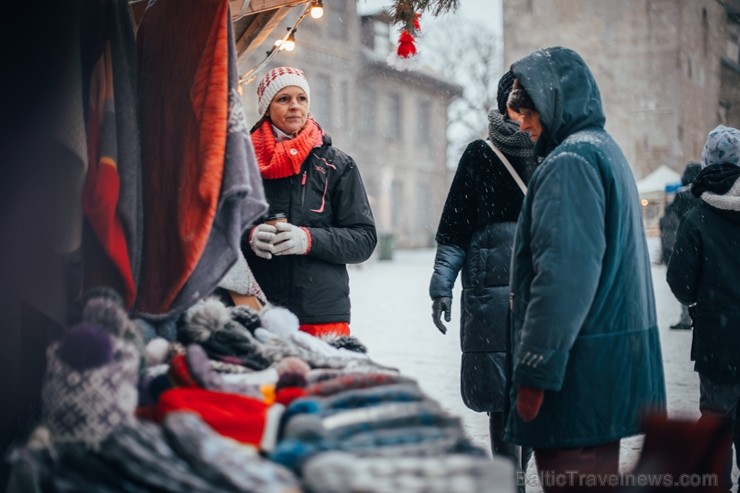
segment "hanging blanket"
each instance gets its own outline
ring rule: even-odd
[[[237,93],[236,60],[227,0],[158,0],[147,7],[138,31],[139,81],[142,137],[145,237],[141,280],[136,308],[140,315],[152,318],[165,318],[179,313],[212,291],[237,259],[241,234],[266,208],[263,192],[249,140],[243,109]]]
[[[140,158],[136,110],[134,50],[133,30],[126,1],[109,1],[87,5],[83,12],[83,25],[88,27],[83,32],[82,43],[88,49],[83,52],[83,72],[89,75],[86,134],[88,168],[82,196],[83,211],[96,239],[84,242],[86,287],[105,285],[118,289],[125,299],[127,306],[131,308],[135,299],[141,238]]]

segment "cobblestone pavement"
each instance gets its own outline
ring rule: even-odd
[[[352,333],[367,345],[370,355],[379,362],[399,368],[405,374],[417,379],[427,394],[438,401],[448,411],[462,418],[464,427],[471,438],[482,447],[489,451],[488,423],[486,414],[469,411],[462,402],[459,391],[460,352],[459,347],[459,291],[454,294],[452,321],[445,336],[438,331],[431,320],[431,303],[427,292],[434,258],[434,249],[419,250],[394,252],[393,260],[381,262],[374,259],[351,269]],[[652,270],[667,386],[668,411],[671,417],[698,418],[698,378],[689,359],[691,332],[670,330],[669,326],[678,321],[680,306],[673,297],[665,280],[665,266],[653,265]],[[621,469],[628,470],[636,461],[641,450],[642,436],[622,440]],[[526,492],[537,493],[542,491],[536,481],[529,481]],[[653,256],[657,255],[657,238],[649,238]],[[535,478],[536,472],[532,461],[526,477]]]

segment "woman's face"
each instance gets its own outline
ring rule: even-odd
[[[534,110],[521,108],[520,113],[522,117],[520,124],[520,130],[529,133],[532,141],[536,143],[542,132],[542,125],[540,119],[540,113]]]
[[[271,102],[268,108],[268,115],[273,125],[288,135],[296,135],[305,125],[307,120],[308,110],[308,97],[304,91],[298,86],[287,86],[278,92]]]

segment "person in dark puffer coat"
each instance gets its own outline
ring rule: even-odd
[[[452,290],[458,274],[462,269],[461,332],[462,361],[461,366],[461,393],[466,406],[475,411],[489,413],[492,450],[494,454],[513,456],[517,453],[514,447],[503,442],[506,342],[506,326],[510,263],[515,226],[524,194],[494,151],[482,140],[475,140],[469,144],[461,158],[443,210],[436,236],[437,249],[430,289],[434,323],[442,333],[447,333],[442,318],[449,322],[451,318]],[[498,86],[497,107],[490,110],[488,139],[506,155],[521,178],[526,181],[536,165],[532,143],[527,134],[520,131],[513,111],[507,114],[506,102],[513,83],[513,75],[509,72],[502,76]]]
[[[740,437],[737,430],[736,415],[740,401],[740,281],[740,130],[720,125],[709,133],[702,155],[702,169],[690,191],[703,202],[684,216],[679,226],[673,254],[668,265],[667,280],[675,296],[680,302],[689,306],[694,328],[691,355],[700,378],[700,409],[702,418],[719,415],[735,423],[736,462],[740,465]],[[731,487],[732,454],[728,449],[726,468],[721,485],[727,492]]]
[[[691,185],[702,168],[699,162],[689,162],[686,167],[681,178],[682,187],[677,192],[672,202],[666,207],[664,215],[660,218],[661,247],[662,263],[667,266],[675,244],[678,226],[684,214],[701,203],[701,200],[691,193]],[[691,329],[691,319],[686,305],[681,304],[681,315],[678,323],[669,327],[675,330],[684,330]]]

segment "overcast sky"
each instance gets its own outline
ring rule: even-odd
[[[501,0],[459,0],[460,7],[452,16],[453,20],[459,17],[475,19],[481,22],[490,22],[499,33],[502,27],[501,10]],[[367,11],[382,7],[388,7],[393,3],[392,0],[357,0],[358,12],[363,13]],[[422,31],[424,24],[424,18],[422,18]]]

